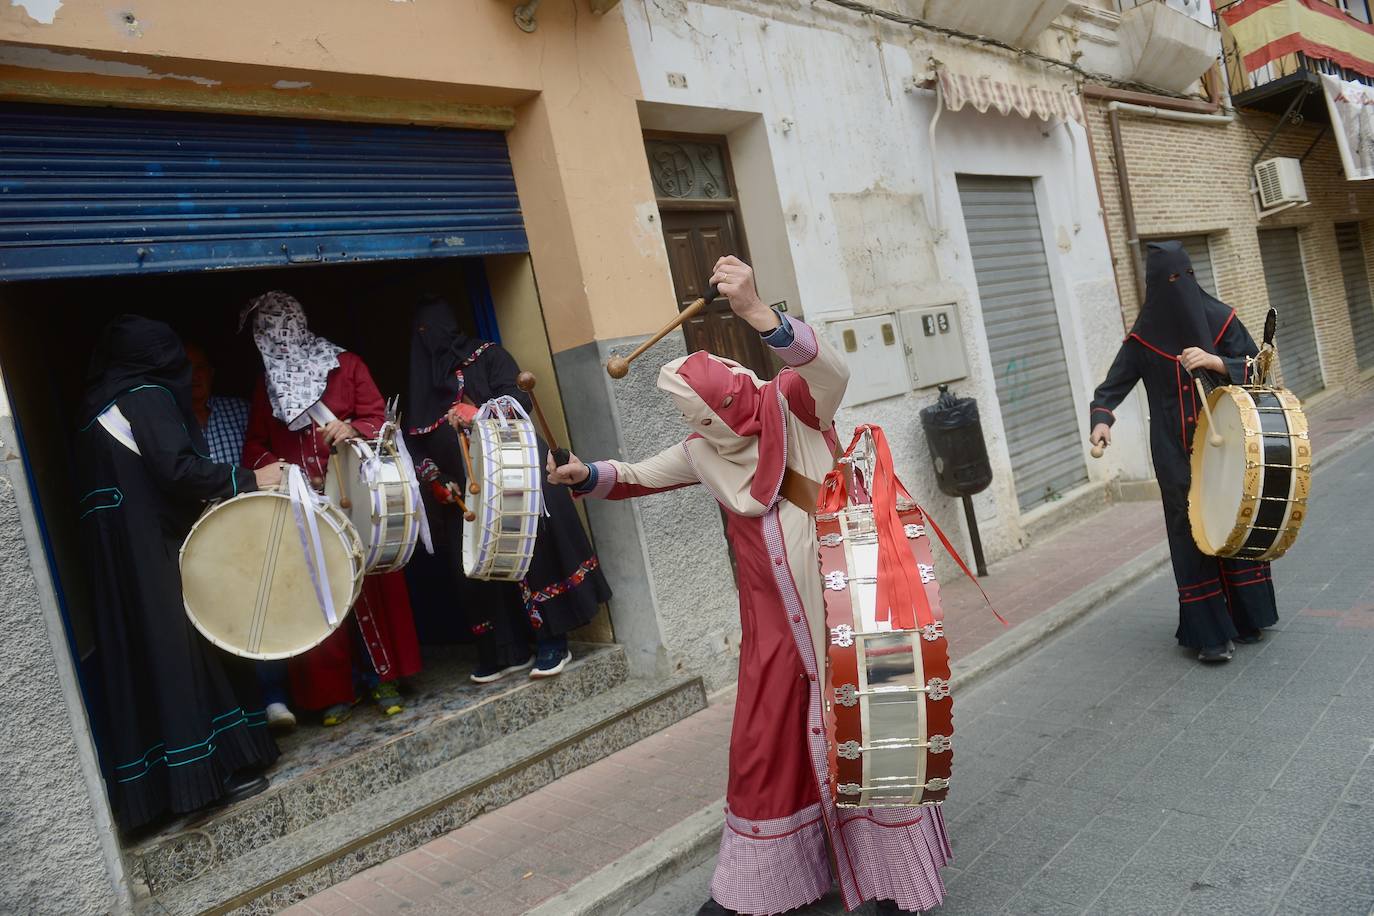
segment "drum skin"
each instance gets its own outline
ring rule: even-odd
[[[327,499],[336,506],[342,506],[342,497],[347,496],[351,507],[343,510],[356,530],[364,548],[364,566],[366,574],[383,574],[401,570],[412,558],[419,535],[419,519],[412,488],[415,471],[401,458],[391,441],[382,443],[380,456],[376,462],[376,479],[369,483],[364,469],[374,454],[374,445],[359,438],[340,443],[335,457],[331,458],[325,489]]]
[[[525,418],[478,417],[471,426],[470,450],[474,476],[480,491],[467,505],[478,517],[464,526],[463,549],[464,572],[469,578],[505,581],[521,581],[527,575],[537,537],[539,519],[544,510],[541,468],[537,441],[532,422]]]
[[[817,516],[828,642],[823,694],[832,797],[839,807],[899,807],[938,804],[946,798],[952,770],[952,699],[949,692],[950,666],[931,548],[920,508],[901,500],[897,507],[936,622],[917,629],[880,631],[873,618],[878,553],[870,506],[852,506],[838,514]]]
[[[1282,556],[1293,545],[1303,524],[1310,489],[1312,453],[1307,421],[1297,397],[1285,389],[1262,386],[1223,386],[1208,395],[1213,424],[1201,415],[1194,435],[1188,517],[1198,549],[1207,555],[1268,562]],[[1213,429],[1223,437],[1221,446],[1212,446],[1209,441]]]
[[[300,654],[321,643],[347,616],[362,587],[362,544],[348,519],[335,507],[324,502],[315,508],[328,582],[338,622],[331,627],[319,605],[306,562],[290,498],[284,492],[260,491],[241,495],[212,506],[198,520],[182,546],[180,558],[184,604],[192,623],[210,642],[235,655],[258,660],[282,659]]]

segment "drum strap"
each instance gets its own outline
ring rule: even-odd
[[[131,424],[116,405],[112,404],[109,408],[99,415],[97,419],[101,426],[117,441],[135,454],[142,456],[134,438]]]
[[[305,560],[320,608],[331,627],[337,625],[338,620],[319,533],[314,502],[316,497],[298,466],[290,465],[287,470],[287,487]]]
[[[809,515],[816,515],[817,505],[821,485],[790,468],[786,468],[778,494],[784,499],[800,508]]]

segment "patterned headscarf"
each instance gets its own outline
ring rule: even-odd
[[[252,300],[240,316],[240,331],[250,314],[253,319],[253,336],[264,363],[266,392],[274,415],[292,430],[302,429],[312,421],[304,412],[323,397],[329,373],[339,365],[338,355],[344,349],[309,331],[306,316],[300,302],[282,291],[271,291]]]

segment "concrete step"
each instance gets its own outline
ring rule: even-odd
[[[400,715],[386,720],[361,706],[349,723],[330,730],[308,725],[281,740],[283,755],[270,772],[274,784],[265,792],[235,805],[187,818],[126,851],[131,874],[142,896],[162,894],[341,811],[379,791],[399,785],[444,763],[527,727],[626,682],[624,650],[618,646],[578,646],[574,660],[559,677],[538,681],[516,676],[487,686],[472,685],[466,676],[471,663],[462,652],[431,666],[420,680],[420,692]]]
[[[497,740],[354,800],[350,805],[248,851],[215,868],[142,901],[138,913],[177,916],[205,913],[229,913],[245,916],[274,913],[378,863],[412,849],[659,730],[705,707],[705,691],[700,679],[683,677],[654,681],[630,680]]]

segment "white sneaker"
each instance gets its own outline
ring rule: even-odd
[[[297,720],[295,716],[285,704],[280,702],[274,702],[267,705],[266,710],[266,717],[269,728],[279,731],[286,731],[296,728]]]

